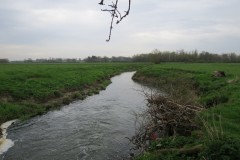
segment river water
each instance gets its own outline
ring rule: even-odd
[[[109,160],[127,159],[130,152],[129,140],[124,137],[130,137],[134,135],[135,131],[135,126],[134,122],[135,118],[133,114],[135,112],[140,112],[145,106],[144,96],[140,92],[142,86],[132,81],[131,77],[133,76],[134,72],[128,72],[112,78],[112,83],[103,91],[102,91],[97,95],[91,96],[82,101],[77,101],[63,107],[59,110],[51,111],[44,115],[35,117],[27,121],[15,124],[8,129],[8,138],[14,141],[14,146],[0,156],[0,159],[9,160]]]

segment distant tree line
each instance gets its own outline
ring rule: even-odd
[[[9,60],[7,59],[0,59],[0,63],[9,63]]]
[[[30,58],[26,59],[23,61],[10,61],[7,59],[0,59],[0,63],[54,63],[85,63],[83,62],[92,63],[97,63],[118,62],[151,62],[155,63],[168,62],[184,62],[211,63],[217,62],[230,63],[239,63],[240,61],[240,55],[235,53],[225,53],[221,54],[211,53],[203,51],[199,53],[197,50],[191,51],[186,51],[182,50],[176,51],[160,51],[156,49],[150,53],[138,54],[131,57],[117,56],[108,57],[104,56],[105,57],[95,56],[88,56],[88,57],[84,59],[76,58],[58,58],[38,59],[34,60]]]
[[[33,60],[30,58],[23,61],[26,63],[81,63],[86,62],[90,63],[107,62],[131,62],[132,60],[132,58],[130,57],[124,57],[120,56],[118,57],[114,57],[114,56],[110,58],[105,56],[104,57],[96,56],[92,55],[94,56],[89,56],[86,58],[82,60],[79,58],[80,59],[74,58],[76,59],[72,58],[63,59],[61,58],[55,58],[43,59],[39,59]]]
[[[114,56],[110,58],[105,56],[104,57],[96,56],[91,56],[90,58],[90,56],[86,58],[82,61],[87,62],[95,62],[93,63],[98,62],[131,62],[132,60],[132,58],[130,57],[125,57],[121,56],[117,57]]]
[[[23,61],[26,63],[77,63],[81,62],[81,59],[73,58],[65,58],[67,59],[60,58],[56,58],[42,59],[38,59],[34,60],[30,58],[26,59]]]
[[[152,62],[156,63],[167,62],[218,62],[231,63],[240,62],[240,55],[238,55],[235,53],[230,53],[218,54],[206,52],[204,51],[200,53],[196,50],[190,52],[182,50],[170,52],[171,51],[160,51],[156,49],[150,53],[144,54],[138,54],[133,56],[132,59],[133,62]]]
[[[36,60],[29,58],[22,61],[11,61],[14,63],[85,63],[83,62],[92,63],[109,62],[132,62],[132,58],[130,57],[125,57],[121,56],[117,57],[114,56],[109,58],[110,57],[103,56],[105,57],[95,56],[88,56],[87,58],[83,59],[83,60],[79,58],[80,59],[74,58],[64,58],[66,59],[61,58],[57,58],[41,59],[34,59]]]

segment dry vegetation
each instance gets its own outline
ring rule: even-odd
[[[177,63],[173,64],[166,64],[154,65],[144,68],[137,72],[133,79],[144,84],[151,85],[160,89],[164,94],[160,92],[153,94],[145,94],[148,101],[148,107],[144,113],[137,115],[140,124],[136,134],[130,141],[144,153],[136,159],[141,160],[151,160],[172,159],[181,160],[190,159],[235,159],[240,156],[239,126],[237,113],[239,113],[239,99],[235,98],[239,96],[237,81],[230,83],[228,79],[234,78],[238,72],[237,64],[188,64]],[[220,76],[215,74],[218,68],[226,76]]]

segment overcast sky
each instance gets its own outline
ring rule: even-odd
[[[99,0],[0,0],[0,58],[7,58],[11,60],[20,60],[28,58],[55,58],[59,57],[64,58],[84,58],[91,55],[104,56],[131,56],[135,54],[150,52],[155,49],[175,51],[180,49],[206,51],[217,53],[232,52],[240,53],[240,0],[132,0],[132,8],[129,16],[118,25],[115,25],[110,43],[105,42],[108,36],[110,21],[110,15],[100,11],[102,7],[98,5]],[[119,0],[120,6],[120,10],[124,11],[127,6],[128,0]],[[110,0],[105,0],[106,3],[110,3]]]

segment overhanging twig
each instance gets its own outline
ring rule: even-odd
[[[100,11],[106,11],[110,13],[111,15],[111,20],[109,34],[108,39],[105,41],[109,42],[111,38],[113,26],[114,21],[116,18],[116,24],[119,24],[124,18],[128,16],[131,8],[131,0],[128,1],[128,8],[126,12],[125,10],[125,14],[121,14],[121,13],[118,9],[118,0],[114,1],[116,2],[112,2],[112,5],[108,5],[108,7],[111,9],[103,9]],[[101,0],[99,4],[100,5],[105,5],[104,2],[104,0]]]

